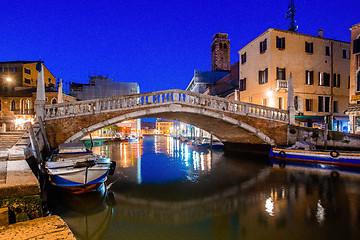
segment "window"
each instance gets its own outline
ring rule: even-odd
[[[313,52],[313,43],[311,42],[312,43],[306,42],[305,43],[305,52],[308,53],[312,54]]]
[[[353,54],[355,54],[360,53],[360,38],[356,39],[353,41]]]
[[[8,68],[6,67],[4,67],[3,70],[4,72],[8,72]]]
[[[15,111],[16,108],[15,101],[13,98],[10,104],[10,111]]]
[[[29,75],[31,74],[31,70],[27,68],[24,68],[24,72]]]
[[[264,41],[260,42],[260,53],[264,53],[266,51],[267,47],[267,39],[264,39]]]
[[[312,99],[306,99],[305,103],[306,107],[305,105],[305,111],[309,111],[308,112],[312,111]]]
[[[278,107],[279,109],[283,109],[283,99],[284,98],[280,97],[278,99]]]
[[[241,55],[241,64],[244,64],[246,61],[246,51],[245,53]]]
[[[343,49],[343,53],[342,56],[344,59],[348,59],[348,57],[347,50],[345,49]]]
[[[26,84],[30,84],[30,79],[29,78],[25,78],[25,82]]]
[[[329,112],[330,110],[330,97],[326,97],[320,96],[318,98],[318,112]]]
[[[282,37],[276,37],[276,47],[279,49],[285,49],[285,37],[281,38]]]
[[[277,80],[286,80],[286,69],[284,68],[278,68],[277,66],[276,71],[277,75],[275,76],[277,76]]]
[[[330,86],[330,74],[322,72],[319,72],[319,86]]]
[[[268,69],[266,68],[265,70],[261,71],[259,71],[259,84],[264,84],[268,82]]]
[[[325,49],[325,54],[326,56],[330,56],[330,46],[326,46]]]
[[[12,72],[17,72],[17,67],[13,67],[12,70]]]
[[[0,111],[2,111],[1,99],[0,102]]]
[[[262,99],[262,106],[266,106],[267,104],[266,98]]]
[[[299,105],[298,102],[299,104],[299,100],[298,96],[294,96],[294,106],[295,110],[298,110]]]
[[[338,113],[338,101],[333,101],[333,111],[334,113]]]
[[[358,93],[360,90],[360,72],[358,73],[357,74],[356,78],[357,88]]]
[[[308,85],[313,85],[313,81],[314,73],[313,71],[309,71],[307,70],[305,74],[305,84]]]
[[[222,43],[219,43],[219,48],[222,48]]]
[[[246,89],[246,78],[242,78],[244,79],[240,79],[239,86],[239,90],[241,91],[245,91]]]
[[[227,49],[227,45],[228,44],[224,43],[224,49]]]
[[[338,87],[339,89],[340,85],[340,74],[333,74],[333,87]]]
[[[48,82],[51,83],[51,78],[48,78]]]

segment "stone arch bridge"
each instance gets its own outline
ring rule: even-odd
[[[264,144],[269,144],[273,142],[281,144],[286,143],[287,138],[286,134],[289,119],[287,110],[276,109],[217,97],[180,90],[168,90],[164,91],[138,94],[101,99],[72,102],[48,105],[45,106],[44,118],[47,135],[52,148],[63,142],[76,141],[96,130],[126,120],[140,118],[164,118],[179,121],[193,125],[205,130],[213,134],[221,140],[225,142],[241,143]]]
[[[313,136],[317,137],[316,141],[321,141],[322,133],[314,134],[315,129],[301,128],[289,124],[290,119],[288,110],[278,109],[222,98],[175,89],[162,91],[91,100],[45,105],[44,118],[47,136],[51,147],[53,148],[64,142],[76,141],[92,132],[104,127],[109,126],[121,121],[139,118],[164,118],[184,122],[198,127],[216,136],[227,145],[236,144],[247,144],[268,146],[272,143],[281,144],[288,144],[300,140],[310,140],[314,141]]]

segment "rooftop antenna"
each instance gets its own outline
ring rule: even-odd
[[[290,11],[286,12],[286,19],[290,18],[291,19],[290,22],[290,28],[287,30],[294,32],[296,32],[298,28],[298,26],[295,26],[296,21],[295,20],[295,10],[298,8],[294,6],[294,0],[289,0],[289,7],[288,5],[289,10]]]

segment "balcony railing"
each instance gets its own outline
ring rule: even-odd
[[[286,80],[276,80],[276,89],[277,91],[281,89],[283,89],[287,90],[288,88],[288,81]]]
[[[16,115],[34,115],[34,109],[16,109],[14,110],[11,111]]]

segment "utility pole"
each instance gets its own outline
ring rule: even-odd
[[[286,19],[290,18],[290,28],[287,30],[294,32],[296,32],[298,28],[298,26],[295,26],[296,21],[295,20],[295,10],[298,8],[294,6],[294,0],[290,0],[289,3],[289,7],[288,5],[289,10],[286,14]]]

